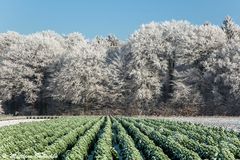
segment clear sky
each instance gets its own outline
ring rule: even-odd
[[[195,24],[201,24],[208,21],[214,24],[221,24],[225,16],[229,15],[233,18],[235,22],[239,24],[240,20],[240,0],[0,0],[0,32],[12,31],[16,31],[23,34],[27,34],[45,30],[53,30],[61,34],[67,34],[71,32],[81,32],[87,38],[92,38],[96,35],[100,35],[105,36],[111,33],[124,40],[142,24],[154,21],[158,22],[175,19],[178,20],[183,19]]]

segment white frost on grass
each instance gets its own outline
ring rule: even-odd
[[[47,120],[45,119],[17,119],[15,120],[5,120],[7,121],[3,120],[5,121],[0,121],[0,127],[2,127],[12,125],[16,125],[17,124],[31,122],[40,121]]]
[[[219,127],[223,127],[229,130],[232,130],[240,132],[240,117],[162,117],[160,118],[165,119],[177,121],[184,121],[206,125]]]

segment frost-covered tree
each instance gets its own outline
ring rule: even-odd
[[[223,30],[226,34],[228,40],[236,38],[237,36],[240,37],[240,29],[238,25],[234,23],[231,17],[229,16],[227,16],[223,22],[222,28]]]
[[[26,55],[22,53],[25,51],[25,46],[27,41],[25,37],[18,34],[18,33],[13,32],[9,32],[7,33],[1,34],[1,49],[0,60],[1,60],[0,64],[1,72],[0,77],[1,81],[0,85],[1,91],[1,99],[5,102],[8,100],[12,100],[13,102],[11,105],[12,108],[9,108],[10,111],[13,111],[19,108],[17,107],[22,105],[20,104],[14,104],[14,101],[16,101],[17,97],[20,97],[17,103],[24,101],[24,100],[21,99],[26,99],[27,102],[31,102],[37,99],[36,95],[31,94],[36,91],[36,85],[35,87],[33,83],[26,79],[29,77],[32,77],[34,74],[33,70],[25,65],[25,60],[24,62],[22,57]]]
[[[224,47],[213,53],[205,65],[206,71],[207,74],[212,76],[212,83],[207,87],[211,87],[213,96],[212,95],[214,101],[213,105],[215,106],[214,110],[214,114],[219,114],[238,115],[240,110],[239,111],[240,101],[240,94],[239,89],[240,84],[239,73],[240,75],[239,68],[240,52],[239,47],[240,41],[238,41],[230,40],[232,41],[224,45]]]
[[[159,25],[159,29],[163,30],[163,33],[161,37],[166,45],[166,49],[165,53],[168,67],[167,66],[167,71],[162,89],[162,101],[166,103],[167,102],[175,102],[179,104],[184,101],[187,103],[191,102],[194,94],[191,92],[189,84],[185,82],[185,73],[187,70],[188,60],[189,54],[192,54],[192,49],[195,43],[196,36],[195,32],[196,26],[191,25],[189,22],[183,21],[173,21],[171,22],[165,22]]]
[[[107,48],[107,42],[105,39],[97,38],[90,42],[86,41],[81,35],[71,35],[67,39],[67,43],[72,42],[70,48],[64,56],[62,63],[61,69],[57,72],[56,72],[51,85],[53,92],[53,97],[60,100],[69,102],[78,106],[84,109],[84,111],[102,106],[104,105],[104,101],[107,96],[106,84],[107,75],[106,68],[104,64],[105,56]]]
[[[114,108],[114,106],[118,107],[122,107],[125,106],[124,95],[124,90],[123,86],[124,84],[124,80],[126,73],[124,61],[123,48],[124,44],[118,40],[115,36],[111,35],[107,37],[107,48],[106,52],[105,61],[104,63],[106,68],[105,71],[107,75],[106,80],[107,83],[105,87],[106,87],[108,94],[108,98],[109,98],[107,106],[113,108]]]
[[[61,37],[53,32],[42,32],[27,36],[23,36],[13,32],[9,32],[1,35],[3,42],[3,48],[1,55],[1,60],[0,64],[1,72],[0,76],[1,80],[0,86],[1,90],[1,94],[4,101],[10,101],[14,102],[17,97],[21,96],[21,102],[28,106],[23,108],[25,111],[23,112],[31,112],[37,109],[35,104],[39,97],[44,81],[46,77],[46,71],[47,67],[55,61],[57,56],[63,52],[61,41]],[[12,111],[19,110],[22,104],[19,101],[10,105],[12,107],[13,107]],[[13,41],[13,43],[10,42]]]
[[[190,73],[188,76],[189,81],[193,84],[192,87],[199,91],[202,98],[205,107],[201,108],[202,112],[206,114],[210,114],[215,110],[216,104],[218,97],[216,92],[214,92],[216,86],[214,81],[215,75],[207,71],[207,67],[206,65],[211,58],[212,55],[216,52],[223,47],[226,42],[226,38],[225,34],[221,29],[220,27],[212,25],[202,25],[197,28],[196,32],[197,38],[195,42],[196,45],[193,47],[192,54],[189,58],[191,69],[190,68]],[[214,70],[214,67],[210,69]]]
[[[239,50],[240,39],[238,35],[239,31],[239,27],[232,22],[231,18],[227,17],[222,28],[225,33],[226,40],[224,43],[223,47],[219,47],[216,51],[212,53],[209,59],[204,63],[204,67],[206,68],[206,72],[213,77],[212,80],[212,84],[207,86],[213,88],[212,92],[215,98],[213,98],[215,106],[214,110],[215,110],[214,114],[220,114],[239,115],[239,101],[240,103],[239,94],[239,59],[240,55]]]
[[[154,105],[164,102],[165,103],[169,102],[180,103],[184,101],[187,102],[193,102],[194,95],[190,89],[190,85],[183,79],[187,79],[184,76],[187,69],[186,67],[189,62],[188,58],[191,54],[197,38],[195,31],[196,27],[185,21],[171,21],[173,22],[157,23],[152,23],[141,28],[130,38],[129,42],[130,48],[129,55],[126,55],[132,57],[130,64],[131,64],[129,74],[133,81],[135,81],[130,83],[135,86],[135,90],[133,102],[142,102],[141,106],[145,105],[145,109],[149,106],[148,101],[154,102]]]
[[[158,24],[154,23],[148,24],[150,25],[143,26],[130,37],[129,41],[129,45],[127,53],[130,61],[128,68],[128,88],[131,88],[131,95],[127,95],[131,97],[131,105],[135,107],[141,107],[149,110],[148,105],[152,102],[156,102],[158,98],[161,94],[161,88],[163,84],[164,78],[165,73],[166,75],[167,69],[167,61],[165,57],[166,48],[164,41],[161,37],[162,31],[158,29]]]

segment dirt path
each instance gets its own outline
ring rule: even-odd
[[[12,125],[15,125],[21,123],[33,122],[38,121],[42,121],[47,119],[17,119],[15,120],[6,120],[0,121],[0,127]]]

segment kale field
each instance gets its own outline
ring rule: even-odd
[[[81,117],[65,117],[37,122],[25,123],[9,126],[0,127],[0,159],[65,159],[70,160],[85,159],[112,160],[110,159],[131,160],[140,160],[144,159],[148,160],[155,159],[153,160],[183,159],[187,160],[196,159],[218,159],[231,160],[240,158],[240,133],[232,130],[227,130],[221,127],[215,127],[205,126],[201,124],[195,124],[188,122],[176,121],[172,121],[165,119],[156,119],[131,117],[91,116],[83,116]]]

